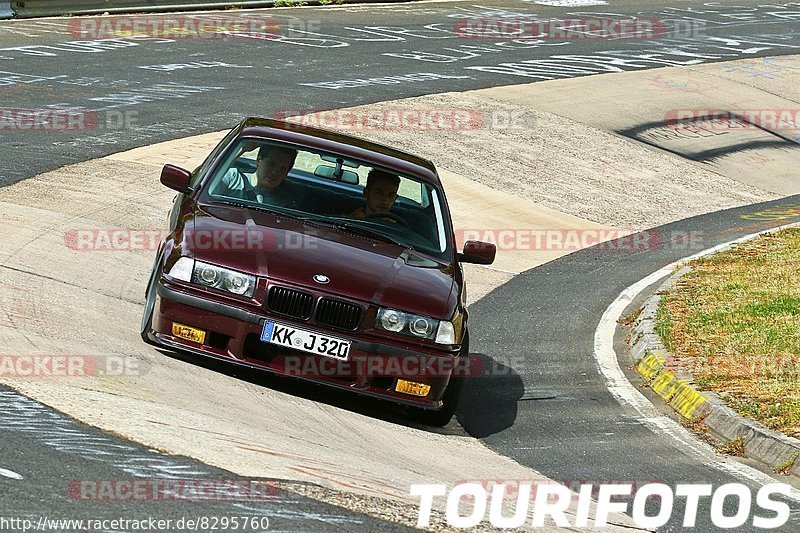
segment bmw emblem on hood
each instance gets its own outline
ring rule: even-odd
[[[318,283],[322,284],[326,284],[330,282],[330,278],[325,275],[321,274],[317,274],[313,276],[313,280]]]

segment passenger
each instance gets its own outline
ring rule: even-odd
[[[235,167],[228,170],[217,185],[213,193],[217,195],[240,198],[275,206],[284,207],[297,207],[299,196],[291,183],[284,181],[291,169],[292,169],[298,153],[296,149],[274,145],[265,145],[260,147],[256,160],[257,166],[254,174],[250,177]]]
[[[373,169],[368,173],[366,185],[363,192],[366,200],[365,204],[347,215],[356,218],[364,218],[375,213],[382,213],[389,212],[397,199],[400,180],[399,176],[379,169]]]

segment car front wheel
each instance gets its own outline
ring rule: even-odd
[[[410,414],[410,418],[414,421],[426,425],[440,427],[447,425],[454,415],[457,408],[463,386],[464,377],[460,375],[452,375],[442,398],[442,407],[438,410],[414,409]],[[469,357],[469,341],[467,335],[464,340],[461,353],[461,357]]]
[[[411,415],[411,419],[421,424],[438,427],[442,427],[448,424],[455,413],[463,384],[463,378],[459,376],[455,376],[450,379],[442,400],[443,404],[440,410],[431,410],[415,409]]]
[[[159,253],[156,258],[147,287],[145,295],[146,298],[140,328],[140,334],[143,341],[156,347],[158,344],[149,337],[152,332],[152,322],[157,292],[157,286],[161,270],[161,254]]]

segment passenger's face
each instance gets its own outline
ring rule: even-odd
[[[271,190],[279,187],[293,166],[293,161],[291,155],[287,153],[278,151],[267,152],[264,157],[258,160],[258,164],[256,172],[257,178],[257,186],[262,189],[267,190]]]
[[[369,214],[376,212],[388,212],[396,200],[398,187],[392,183],[384,180],[379,180],[363,190],[366,198],[366,213]]]

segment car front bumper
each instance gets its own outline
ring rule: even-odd
[[[360,338],[361,332],[345,332],[323,328],[288,317],[269,314],[265,308],[256,312],[192,294],[164,283],[163,278],[157,286],[157,296],[152,325],[154,331],[153,340],[165,346],[278,374],[293,377],[425,409],[438,409],[442,407],[442,398],[451,376],[459,363],[459,352],[425,350],[415,346],[406,347]],[[263,324],[268,319],[352,341],[350,351],[346,361],[308,353],[266,343],[260,340]],[[202,344],[173,334],[173,322],[205,331],[206,337]],[[424,397],[396,391],[398,379],[429,385],[430,389]]]

